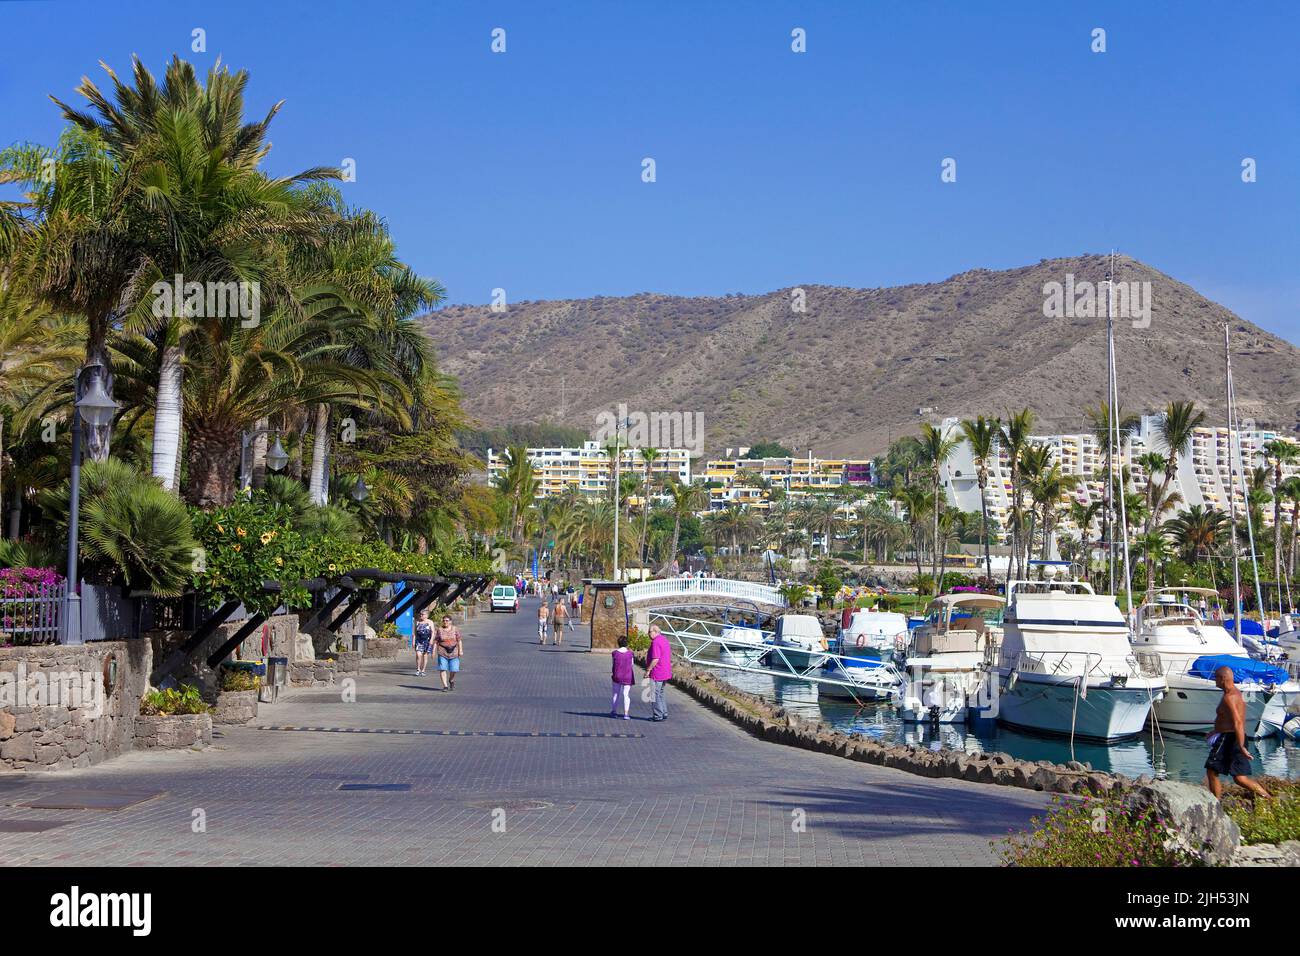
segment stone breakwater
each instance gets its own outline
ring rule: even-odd
[[[1279,845],[1241,846],[1239,829],[1205,788],[1187,784],[1092,770],[1089,764],[1073,761],[1063,764],[1019,760],[1005,753],[969,753],[884,743],[832,730],[822,723],[805,720],[757,696],[733,688],[705,669],[675,662],[672,684],[760,739],[937,778],[948,778],[1079,796],[1115,795],[1135,809],[1151,807],[1178,830],[1177,844],[1208,865],[1261,866],[1300,866],[1300,843],[1293,841]],[[637,661],[644,667],[644,654],[637,653]]]
[[[689,665],[674,663],[673,684],[760,739],[830,754],[931,777],[942,777],[1017,787],[1053,793],[1099,795],[1126,789],[1146,780],[1135,781],[1123,775],[1092,770],[1088,764],[1074,761],[1064,764],[1019,760],[1005,753],[969,753],[885,743],[832,730],[822,723],[806,720],[763,699],[728,686],[712,673]]]

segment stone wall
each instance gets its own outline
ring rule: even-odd
[[[85,767],[131,750],[140,702],[152,667],[151,643],[144,640],[102,642],[73,646],[55,644],[0,649],[0,770],[41,770]],[[116,683],[105,689],[105,677],[108,661],[116,661]]]
[[[258,712],[258,690],[228,691],[219,693],[211,721],[215,724],[245,724],[255,718]]]
[[[212,715],[205,713],[199,714],[164,716],[141,716],[136,719],[135,727],[134,746],[139,749],[170,749],[203,748],[212,742]]]

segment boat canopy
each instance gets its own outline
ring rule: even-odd
[[[1165,587],[1156,589],[1154,593],[1158,594],[1195,594],[1207,597],[1212,597],[1217,600],[1219,596],[1217,591],[1207,588],[1186,586],[1184,587]]]
[[[949,607],[958,608],[969,608],[990,609],[1001,608],[1006,604],[1005,599],[1000,596],[980,593],[961,593],[943,595],[932,600],[928,606],[928,610],[932,610]]]
[[[1241,683],[1254,683],[1273,685],[1285,683],[1288,678],[1287,670],[1263,661],[1259,661],[1243,656],[1221,654],[1203,656],[1196,659],[1187,672],[1190,676],[1213,680],[1219,667],[1228,667],[1233,671],[1234,681]]]

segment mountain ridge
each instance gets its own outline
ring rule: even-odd
[[[768,439],[825,456],[878,454],[898,435],[914,432],[922,420],[1002,414],[1028,405],[1039,415],[1039,431],[1083,430],[1085,407],[1097,404],[1105,392],[1105,273],[1110,257],[1084,254],[1005,270],[970,269],[940,281],[861,289],[813,284],[751,295],[688,297],[654,293],[512,303],[502,313],[485,306],[450,306],[423,317],[446,372],[459,378],[467,410],[486,427],[534,420],[593,429],[598,415],[623,403],[636,412],[703,412],[709,452]],[[1139,329],[1127,318],[1115,319],[1120,403],[1129,412],[1155,411],[1171,400],[1195,399],[1215,422],[1223,415],[1223,323],[1232,326],[1234,373],[1241,416],[1293,433],[1300,413],[1300,349],[1244,320],[1187,285],[1134,258],[1116,257],[1116,282],[1150,282],[1151,324]],[[1049,318],[1043,314],[1048,285],[1067,278],[1099,284],[1100,316]],[[803,289],[807,312],[791,311],[792,290]]]

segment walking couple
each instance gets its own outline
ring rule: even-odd
[[[422,611],[414,629],[416,660],[415,676],[425,676],[429,654],[435,651],[438,669],[444,691],[454,691],[456,676],[459,672],[463,651],[462,633],[454,625],[449,615],[444,614],[439,625],[435,628],[430,620],[429,611]]]
[[[545,646],[548,627],[548,623],[553,632],[554,645],[558,646],[562,643],[565,621],[568,615],[563,597],[557,592],[553,597],[552,603],[548,606],[547,597],[543,594],[538,612],[538,632],[541,645]]]
[[[671,660],[671,646],[656,624],[650,627],[650,645],[647,655],[647,678],[654,683],[654,696],[650,720],[657,722],[667,719],[665,687],[672,675]],[[611,717],[617,717],[620,696],[622,700],[623,719],[630,719],[630,693],[635,680],[633,665],[633,654],[628,645],[628,636],[621,636],[618,642],[619,646],[612,653],[612,682]]]

